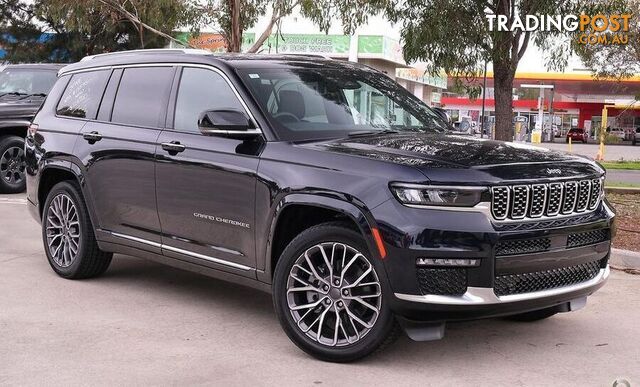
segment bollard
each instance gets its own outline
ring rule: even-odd
[[[568,152],[571,153],[572,153],[572,139],[570,136],[568,139]]]

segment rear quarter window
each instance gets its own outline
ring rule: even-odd
[[[74,74],[70,80],[57,106],[56,111],[57,115],[80,118],[95,119],[104,90],[106,84],[110,74],[110,70],[100,70],[98,71],[92,71]]]

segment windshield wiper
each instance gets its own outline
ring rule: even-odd
[[[32,94],[27,94],[20,98],[21,99],[25,99],[31,97],[45,97],[48,95],[44,93],[34,93]]]
[[[373,135],[384,134],[395,134],[399,133],[399,131],[390,129],[385,129],[383,130],[378,130],[360,131],[352,132],[348,134],[348,137],[356,137]]]
[[[27,93],[15,92],[8,92],[0,94],[0,97],[2,97],[10,95],[21,96],[19,95],[24,95]]]

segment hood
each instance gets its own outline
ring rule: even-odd
[[[329,152],[341,153],[407,165],[419,169],[431,180],[440,182],[463,183],[475,182],[498,183],[508,180],[516,181],[592,176],[600,176],[605,172],[594,162],[582,157],[520,143],[504,142],[451,134],[432,134],[411,133],[407,134],[386,134],[346,138],[301,145]]]
[[[0,98],[0,118],[20,118],[31,119],[35,114],[45,99],[41,97],[22,99],[10,98],[12,99],[6,98]]]

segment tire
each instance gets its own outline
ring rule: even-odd
[[[569,139],[567,137],[566,142],[567,143],[569,143]]]
[[[546,319],[555,315],[559,312],[554,308],[546,308],[548,309],[543,309],[510,316],[506,318],[512,321],[525,322],[533,322],[541,320]]]
[[[111,262],[112,254],[101,251],[98,247],[95,237],[94,231],[80,187],[75,182],[65,181],[54,186],[49,193],[44,206],[42,220],[42,235],[46,256],[52,268],[59,276],[69,279],[80,279],[96,277],[104,273],[108,268]]]
[[[0,193],[19,193],[25,191],[26,187],[26,165],[24,159],[24,148],[25,144],[23,138],[16,136],[9,136],[0,139]]]
[[[399,334],[400,329],[390,309],[380,276],[384,274],[384,268],[378,260],[370,259],[371,255],[361,235],[343,223],[334,222],[322,224],[309,228],[293,239],[283,252],[276,266],[273,285],[273,297],[275,310],[281,325],[288,337],[303,351],[321,360],[333,362],[349,362],[357,360],[385,347],[394,341]],[[329,288],[331,273],[328,269],[329,265],[323,263],[321,248],[325,249],[328,261],[334,265],[333,274],[341,265],[348,268],[341,271],[345,275],[342,283],[336,287],[334,282]],[[315,287],[317,291],[288,292],[293,288],[308,287],[305,283]],[[357,277],[362,280],[358,283],[373,284],[368,286],[355,286]],[[289,307],[300,307],[310,304],[314,307],[293,310]],[[366,300],[368,308],[353,299]],[[369,327],[356,321],[351,315],[355,316]],[[310,271],[310,262],[315,266]],[[305,261],[305,254],[311,258]],[[318,333],[318,327],[323,323],[322,327]],[[339,326],[337,335],[335,325]],[[299,280],[293,279],[294,274]],[[340,280],[334,275],[334,280]],[[326,285],[327,290],[321,290]],[[366,295],[370,297],[359,298]]]

